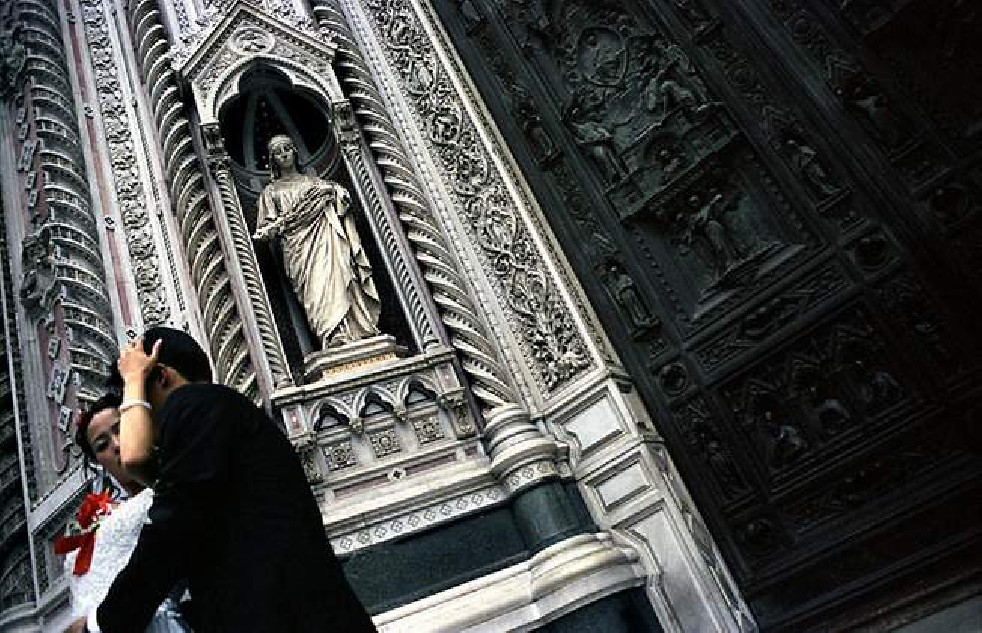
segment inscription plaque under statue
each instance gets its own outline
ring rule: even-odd
[[[326,379],[334,379],[342,375],[356,373],[378,365],[390,363],[408,355],[408,349],[397,344],[393,336],[385,334],[356,340],[337,347],[332,347],[306,355],[304,362],[305,379],[310,383]]]

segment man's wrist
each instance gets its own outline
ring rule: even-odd
[[[122,375],[122,377],[124,384],[142,384],[152,371],[152,368],[148,368],[144,371],[132,372]]]
[[[141,398],[130,398],[128,397],[123,399],[123,400],[117,408],[120,414],[132,408],[142,408],[148,411],[152,411],[152,406],[149,402]]]

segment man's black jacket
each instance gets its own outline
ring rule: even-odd
[[[220,385],[191,384],[175,389],[155,416],[159,470],[152,507],[132,557],[116,579],[96,614],[99,625],[105,633],[142,633],[159,604],[179,579],[187,578],[197,617],[195,633],[358,633],[376,630],[349,586],[327,540],[318,509],[294,449],[265,413],[236,391]]]

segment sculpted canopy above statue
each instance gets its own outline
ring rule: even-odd
[[[278,135],[269,141],[269,162],[273,178],[259,196],[256,240],[280,239],[285,271],[302,306],[311,329],[326,349],[378,334],[379,298],[372,276],[371,267],[358,235],[350,209],[350,196],[346,189],[338,183],[298,172],[296,147],[289,137]]]

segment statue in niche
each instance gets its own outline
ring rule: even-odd
[[[707,464],[715,475],[724,497],[730,497],[746,488],[742,478],[728,451],[716,437],[710,437],[705,446]]]
[[[780,418],[771,404],[765,404],[762,410],[754,416],[756,431],[766,462],[771,469],[779,469],[794,463],[810,446],[797,426],[791,422]]]
[[[533,157],[540,164],[548,162],[558,154],[558,150],[550,135],[543,127],[541,118],[533,100],[526,90],[516,83],[510,82],[509,87],[516,117],[522,129],[532,148]]]
[[[706,93],[705,87],[685,53],[676,44],[667,44],[661,40],[657,40],[656,47],[663,63],[655,75],[648,83],[644,92],[645,108],[657,116],[659,125],[665,121],[675,108],[680,109],[684,116],[690,120],[704,114],[710,107]]]
[[[657,320],[650,313],[634,282],[617,262],[611,260],[608,264],[604,277],[608,291],[616,304],[630,323],[633,336],[639,337],[657,324]]]
[[[457,5],[465,27],[465,31],[469,34],[473,33],[483,24],[484,19],[480,12],[471,0],[454,0]]]
[[[899,400],[902,395],[902,388],[889,372],[879,369],[869,369],[863,361],[856,360],[853,364],[855,373],[860,376],[859,387],[859,396],[867,412],[871,413]]]
[[[253,238],[260,240],[279,239],[286,273],[303,308],[312,331],[326,349],[378,334],[380,304],[369,261],[357,233],[350,207],[350,197],[346,189],[337,183],[298,172],[296,147],[289,137],[277,134],[270,141],[268,147],[272,180],[261,193],[258,204],[257,228]]]
[[[809,190],[817,199],[822,200],[839,193],[842,189],[833,180],[819,160],[817,152],[811,147],[792,138],[788,138],[785,142],[786,152],[794,169],[804,181]]]
[[[864,119],[866,125],[873,135],[889,149],[895,148],[902,143],[904,135],[903,127],[896,115],[889,109],[885,96],[873,86],[870,82],[866,81],[847,88],[840,88],[836,91],[846,108]]]
[[[683,19],[695,30],[696,35],[706,31],[713,25],[714,19],[706,10],[702,5],[700,0],[674,0],[674,3]]]
[[[37,233],[25,237],[22,244],[23,277],[21,283],[19,294],[22,303],[29,313],[35,314],[49,310],[54,302],[56,291],[56,270],[54,245],[52,241],[50,229],[43,226]]]
[[[561,30],[556,17],[561,9],[560,0],[518,0],[518,4],[524,7],[527,14],[526,32],[521,44],[522,48],[526,51],[530,50],[533,38],[538,38],[543,46],[548,47],[553,44]]]
[[[583,147],[591,159],[600,169],[606,182],[612,184],[621,181],[627,174],[627,169],[623,161],[615,150],[614,140],[612,135],[606,127],[595,121],[582,117],[582,108],[574,102],[567,106],[565,116],[579,146]]]
[[[673,152],[666,148],[659,150],[656,158],[656,162],[662,173],[664,182],[668,182],[679,170],[682,166],[683,160],[679,154]]]
[[[852,415],[839,398],[831,396],[827,396],[820,399],[816,398],[813,410],[813,414],[821,426],[822,432],[827,436],[833,436],[843,431],[851,421]]]
[[[692,248],[698,243],[702,243],[710,255],[717,279],[722,278],[728,269],[740,258],[740,254],[730,235],[727,226],[722,222],[727,205],[722,193],[711,191],[709,197],[704,204],[697,195],[690,196],[689,203],[694,212],[688,215],[681,242],[687,247]]]

